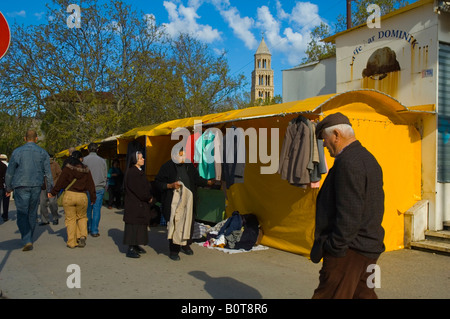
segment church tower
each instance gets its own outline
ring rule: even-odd
[[[265,42],[263,37],[259,46],[254,56],[254,71],[252,71],[252,77],[251,98],[253,102],[259,99],[265,100],[267,99],[271,100],[274,96],[274,72],[271,68],[271,54]]]

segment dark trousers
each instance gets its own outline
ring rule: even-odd
[[[181,248],[184,247],[186,248],[189,247],[192,242],[191,240],[186,241],[188,242],[187,245],[183,246],[175,244],[174,244],[172,240],[170,238],[169,243],[169,247],[170,253],[171,255],[179,253]]]
[[[191,239],[187,240],[187,244],[185,246],[177,245],[179,244],[174,244],[172,240],[170,238],[169,241],[169,248],[170,254],[177,254],[179,253],[181,248],[188,248],[193,242],[192,238],[193,234],[195,219],[194,221],[194,217],[192,220],[191,229],[190,238]]]
[[[314,292],[313,299],[378,299],[373,287],[371,289],[367,283],[368,277],[374,273],[366,270],[370,264],[376,264],[377,259],[372,259],[362,255],[349,248],[345,257],[334,257],[326,252],[323,258],[323,265],[319,273],[319,284],[317,288]]]
[[[8,219],[9,211],[9,205],[11,194],[8,198],[6,195],[6,191],[3,187],[3,189],[0,189],[0,200],[2,201],[2,205],[3,211],[2,215],[1,215],[4,220],[6,220]]]
[[[121,207],[121,186],[119,185],[110,185],[108,188],[108,196],[109,194],[108,202],[108,206],[113,206],[111,205],[115,204],[117,208]]]

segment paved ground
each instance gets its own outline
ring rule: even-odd
[[[10,220],[0,225],[0,288],[4,297],[12,299],[75,299],[119,298],[130,299],[148,298],[169,299],[309,299],[318,283],[319,264],[314,264],[305,257],[274,249],[235,254],[229,254],[193,244],[194,256],[181,255],[181,260],[177,262],[168,259],[165,226],[153,227],[150,232],[150,245],[146,247],[148,253],[139,259],[125,258],[126,247],[122,244],[123,228],[122,211],[103,207],[100,225],[100,238],[89,237],[85,248],[68,249],[65,243],[66,236],[63,213],[59,225],[36,226],[34,250],[23,253],[16,221],[14,201],[11,201]],[[406,249],[382,254],[379,261],[381,273],[381,288],[375,290],[381,300],[394,298],[450,299],[450,257]],[[79,265],[81,288],[68,288],[67,280],[76,273],[68,270],[68,265]]]

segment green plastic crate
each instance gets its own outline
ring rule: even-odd
[[[198,198],[196,210],[197,215],[196,219],[203,221],[214,223],[217,223],[223,220],[225,215],[225,195],[223,191],[214,189],[202,188],[197,189]]]

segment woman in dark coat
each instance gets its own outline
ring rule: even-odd
[[[148,245],[148,226],[151,218],[150,211],[150,204],[152,201],[152,196],[149,183],[142,168],[144,164],[144,159],[141,152],[136,152],[131,155],[130,166],[125,174],[124,187],[125,191],[124,208],[124,215],[123,219],[125,223],[123,243],[129,246],[126,256],[132,258],[139,258],[141,254],[146,252],[140,245]]]

